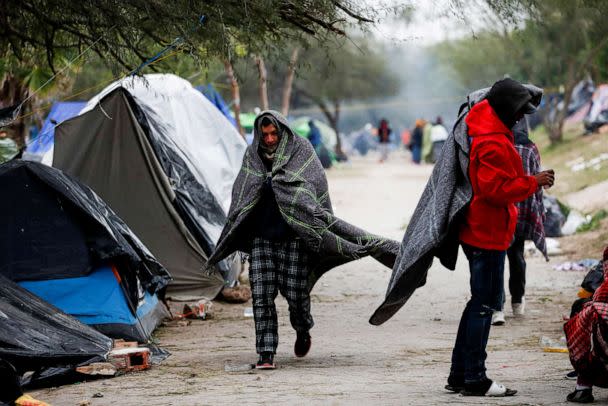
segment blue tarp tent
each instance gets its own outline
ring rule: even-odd
[[[86,324],[109,336],[138,338],[141,342],[144,335],[148,335],[155,326],[147,317],[155,316],[155,309],[160,305],[157,296],[145,291],[137,306],[136,317],[118,280],[118,273],[109,266],[105,266],[95,270],[88,275],[80,277],[32,281],[25,281],[18,283],[24,288]]]
[[[66,120],[77,116],[78,114],[86,104],[86,102],[80,101],[73,101],[71,102],[55,102],[52,106],[50,111],[39,133],[37,138],[32,141],[28,146],[24,154],[24,159],[36,161],[40,161],[43,155],[51,149],[54,143],[54,133],[56,125]]]
[[[234,127],[236,127],[236,122],[234,118],[231,114],[230,109],[223,98],[211,84],[205,85],[199,85],[194,88],[199,91],[220,110],[225,117],[231,122]]]

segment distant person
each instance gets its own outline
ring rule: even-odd
[[[425,123],[423,129],[423,136],[422,145],[421,160],[427,163],[434,163],[432,151],[431,132],[433,124],[425,120]]]
[[[310,129],[307,137],[317,154],[318,157],[319,155],[319,149],[321,145],[322,141],[321,133],[319,128],[316,125],[313,120],[308,121],[309,129]]]
[[[372,235],[337,218],[333,214],[325,172],[310,143],[295,134],[284,117],[276,111],[263,111],[254,121],[254,143],[247,148],[240,171],[233,186],[233,197],[225,226],[214,251],[207,261],[210,267],[238,250],[250,254],[250,273],[256,341],[256,351],[259,355],[256,369],[275,369],[274,357],[279,343],[277,314],[275,300],[279,292],[287,301],[291,324],[296,332],[294,351],[296,357],[305,357],[310,350],[312,341],[310,331],[314,324],[311,309],[310,291],[320,276],[333,267],[370,255],[382,262],[385,266],[392,267],[400,245],[395,241]]]
[[[410,144],[410,148],[412,155],[412,159],[415,164],[420,164],[421,160],[421,156],[423,144],[423,130],[425,123],[425,121],[421,119],[417,119],[415,123],[415,128],[413,129]]]
[[[437,162],[441,153],[444,144],[448,137],[448,132],[443,124],[442,117],[438,116],[435,123],[431,128],[430,136],[430,140],[432,144],[432,155],[433,163]]]
[[[606,310],[608,306],[608,247],[603,252],[603,281],[593,294],[592,298],[575,314],[566,322],[564,327],[570,360],[576,372],[577,380],[575,390],[566,396],[568,401],[578,403],[590,403],[594,401],[592,391],[594,386],[608,388],[608,367],[606,363],[608,356],[608,321],[606,317]]]
[[[386,119],[381,119],[378,129],[378,138],[380,151],[381,155],[380,160],[381,163],[388,159],[390,144],[390,136],[392,131]]]
[[[544,227],[545,211],[543,203],[543,188],[538,188],[536,192],[523,202],[517,202],[518,218],[513,241],[507,251],[507,256],[509,260],[509,289],[513,316],[518,317],[524,316],[525,312],[526,263],[524,255],[524,244],[526,240],[531,240],[548,262]],[[515,147],[521,158],[525,175],[533,175],[541,171],[540,155],[537,146],[529,139],[527,122],[525,117],[517,123],[513,129]],[[505,323],[504,306],[502,310],[493,312],[492,325],[501,325]]]
[[[407,149],[409,149],[409,146],[411,138],[411,134],[410,130],[406,128],[401,133],[401,142],[403,147]]]

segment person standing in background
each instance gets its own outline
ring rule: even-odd
[[[390,128],[386,119],[381,119],[378,129],[378,137],[381,155],[380,164],[388,159],[390,140],[390,135],[392,131]]]
[[[443,145],[447,139],[449,134],[445,127],[443,123],[442,117],[438,116],[435,123],[431,128],[430,135],[430,140],[432,144],[432,155],[433,163],[437,162],[439,158]]]
[[[416,121],[414,130],[412,131],[412,135],[410,143],[410,149],[412,153],[412,159],[415,164],[420,164],[423,145],[423,129],[426,122],[422,119],[417,119]]]

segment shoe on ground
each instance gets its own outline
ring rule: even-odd
[[[577,403],[593,403],[594,399],[592,392],[592,387],[587,389],[578,389],[574,391],[567,395],[567,401]]]
[[[445,389],[451,392],[458,393],[462,392],[464,389],[464,377],[462,376],[456,376],[450,375],[447,381],[447,385],[445,385]]]
[[[274,354],[269,352],[264,352],[262,353],[261,353],[258,361],[256,364],[255,368],[258,369],[265,370],[276,369],[276,366],[273,359],[274,358]]]
[[[575,370],[573,370],[565,375],[565,379],[572,380],[577,380],[578,376],[578,372]]]
[[[494,311],[492,315],[491,324],[494,326],[500,326],[505,324],[505,316],[503,311]]]
[[[512,303],[513,316],[516,317],[523,317],[525,314],[525,298],[522,298],[522,302],[520,303]]]
[[[499,383],[493,381],[489,379],[484,379],[486,380],[473,384],[465,384],[465,388],[461,391],[461,395],[466,396],[476,396],[497,397],[501,397],[514,396],[517,392],[516,390],[510,389]]]
[[[294,352],[296,356],[300,358],[306,356],[309,351],[311,347],[311,337],[308,331],[302,333],[298,332],[296,341],[294,347]]]

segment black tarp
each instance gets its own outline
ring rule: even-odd
[[[3,197],[0,201],[0,273],[16,281],[54,279],[86,275],[96,266],[108,262],[115,263],[128,292],[131,303],[138,303],[137,279],[149,293],[157,293],[168,284],[171,278],[169,274],[125,224],[91,189],[58,170],[35,162],[14,160],[0,166],[0,188],[3,192]]]
[[[112,340],[68,315],[19,286],[15,283],[0,275],[0,358],[10,362],[19,372],[34,371],[49,367],[69,367],[104,361],[112,346]]]

